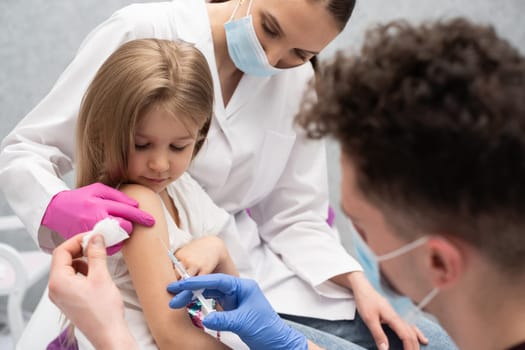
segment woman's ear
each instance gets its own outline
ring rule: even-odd
[[[441,290],[453,286],[459,281],[463,274],[465,267],[465,256],[463,250],[455,243],[441,236],[432,236],[427,242],[427,246],[429,250],[428,259],[428,265],[433,285]]]

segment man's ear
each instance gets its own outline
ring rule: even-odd
[[[464,271],[466,261],[464,253],[457,244],[441,236],[434,236],[428,239],[426,244],[428,248],[428,264],[430,272],[430,276],[435,287],[439,288],[441,290],[452,286],[458,282]]]

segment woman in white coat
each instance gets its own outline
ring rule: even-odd
[[[223,237],[242,275],[256,279],[275,309],[281,314],[328,320],[347,320],[351,325],[357,310],[372,333],[374,344],[389,343],[380,323],[386,323],[403,341],[405,348],[417,348],[419,332],[400,319],[385,300],[367,282],[359,265],[339,243],[337,232],[327,225],[328,199],[325,152],[323,142],[307,140],[302,133],[293,127],[293,121],[308,82],[315,75],[308,61],[327,45],[344,27],[354,7],[354,0],[299,0],[293,1],[265,0],[235,0],[209,4],[202,0],[168,2],[131,5],[117,12],[91,32],[82,44],[75,58],[46,97],[15,128],[3,141],[0,157],[0,183],[8,202],[43,250],[51,250],[65,237],[89,230],[95,222],[108,215],[119,217],[123,227],[130,232],[132,222],[151,224],[145,215],[107,188],[69,190],[60,177],[72,169],[74,164],[74,131],[77,112],[86,87],[103,61],[120,45],[132,39],[151,37],[191,42],[203,52],[210,65],[215,85],[214,117],[207,141],[189,171],[217,204],[227,210],[233,217],[231,228]],[[343,336],[352,341],[352,334]]]

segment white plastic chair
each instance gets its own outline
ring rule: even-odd
[[[27,290],[32,286],[49,271],[51,256],[40,251],[32,251],[22,252],[5,243],[0,242],[0,296],[7,296],[7,323],[14,343],[15,345],[25,327],[25,322],[22,304]],[[0,218],[0,233],[25,228],[20,220],[15,216],[5,216]]]

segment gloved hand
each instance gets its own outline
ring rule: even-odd
[[[299,349],[308,349],[306,337],[286,324],[273,309],[263,294],[257,283],[252,280],[238,278],[230,275],[220,274],[211,274],[181,280],[170,284],[167,289],[171,294],[179,293],[170,300],[170,308],[180,308],[186,306],[192,299],[192,291],[205,288],[204,297],[216,299],[225,311],[219,311],[208,314],[203,321],[203,325],[211,330],[230,331],[235,333],[252,349],[278,350]]]
[[[100,183],[96,183],[78,189],[62,191],[55,195],[50,202],[43,217],[41,224],[58,233],[66,239],[83,232],[90,231],[97,222],[107,217],[112,217],[117,220],[122,228],[129,234],[132,230],[132,222],[148,226],[152,226],[155,221],[152,216],[138,209],[138,203],[121,192]],[[114,254],[120,250],[122,242],[106,249],[109,255]]]

